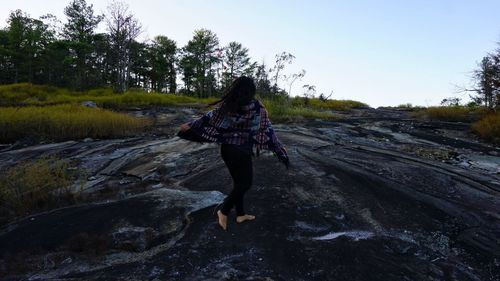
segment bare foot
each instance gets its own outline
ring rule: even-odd
[[[227,229],[227,216],[223,214],[219,209],[217,212],[218,218],[218,222],[221,227],[226,231]]]
[[[248,220],[254,220],[255,218],[255,216],[246,214],[242,216],[237,216],[236,221],[239,223],[241,223]]]

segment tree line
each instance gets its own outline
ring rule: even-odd
[[[66,20],[64,24],[51,14],[35,19],[20,10],[12,11],[8,18],[6,27],[0,29],[0,84],[6,84],[24,82],[53,85],[78,90],[83,90],[101,87],[111,87],[118,92],[123,92],[131,88],[141,88],[153,91],[186,94],[200,97],[217,96],[236,77],[243,75],[251,76],[255,79],[258,92],[263,96],[287,95],[291,90],[293,83],[304,77],[305,71],[285,76],[282,70],[296,58],[292,54],[285,52],[275,55],[274,65],[269,67],[263,62],[255,62],[249,57],[248,50],[239,42],[231,42],[226,46],[220,46],[218,36],[209,29],[199,29],[194,31],[193,36],[185,46],[179,47],[175,41],[161,34],[146,42],[139,42],[138,38],[143,30],[140,22],[129,10],[125,3],[115,1],[110,4],[105,15],[96,14],[91,4],[87,4],[85,0],[72,0],[64,9]],[[106,27],[106,33],[96,33],[97,27],[103,23]],[[278,86],[279,81],[290,87],[288,93]],[[182,88],[177,82],[182,81]]]

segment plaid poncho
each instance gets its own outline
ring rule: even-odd
[[[279,159],[287,164],[288,162],[288,156],[285,149],[278,139],[269,120],[267,111],[262,103],[257,100],[253,100],[247,105],[241,106],[237,113],[222,114],[220,106],[208,112],[201,117],[188,123],[190,129],[185,132],[179,132],[179,137],[189,140],[201,142],[214,142],[222,144],[231,144],[240,145],[250,143],[258,151],[264,149],[274,152]]]

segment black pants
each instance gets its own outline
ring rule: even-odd
[[[221,155],[223,160],[227,166],[233,180],[233,189],[227,197],[225,198],[220,211],[225,215],[228,215],[233,207],[233,205],[236,209],[237,216],[241,216],[245,215],[244,208],[244,194],[252,185],[253,170],[252,163],[252,153],[251,146],[247,145],[239,145],[221,144]]]

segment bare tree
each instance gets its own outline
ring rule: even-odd
[[[333,94],[333,89],[327,97],[324,93],[322,93],[320,94],[318,98],[320,98],[318,99],[324,102],[328,100]]]
[[[302,86],[303,90],[303,93],[304,97],[309,98],[314,98],[316,94],[316,86],[307,84],[306,84]]]
[[[130,75],[131,61],[131,47],[134,40],[139,36],[142,31],[142,27],[138,20],[128,11],[128,5],[122,2],[114,1],[108,6],[108,13],[106,16],[106,21],[113,53],[112,58],[115,75],[115,89],[120,92],[125,92],[128,88],[128,83]]]
[[[269,72],[274,72],[273,76],[274,84],[273,88],[274,88],[275,95],[278,91],[278,79],[280,78],[280,74],[281,72],[287,64],[291,64],[295,56],[290,53],[286,52],[281,52],[283,53],[277,54],[275,55],[275,59],[276,59],[274,67],[269,70]]]
[[[305,76],[306,72],[303,68],[299,73],[295,73],[287,77],[286,79],[290,81],[289,84],[289,88],[288,95],[292,96],[291,95],[291,92],[292,86],[295,81],[300,80]]]

